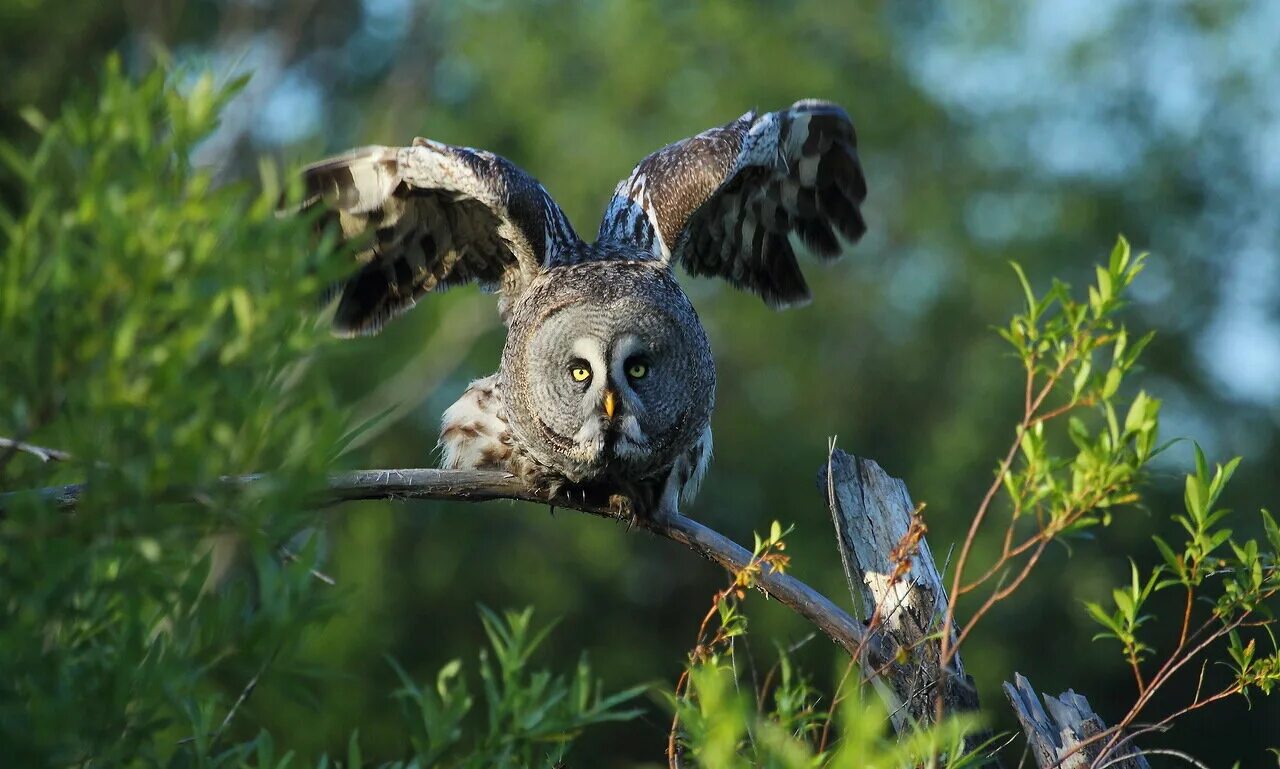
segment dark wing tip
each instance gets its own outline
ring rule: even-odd
[[[806,286],[803,290],[797,293],[786,294],[776,293],[765,290],[761,290],[761,296],[769,308],[776,311],[782,311],[806,306],[812,303],[812,294]]]
[[[787,234],[783,232],[775,232],[762,239],[760,251],[748,257],[758,265],[752,276],[753,288],[772,309],[783,309],[807,303],[811,298],[810,291]]]
[[[415,306],[423,288],[409,279],[396,273],[395,268],[403,266],[403,259],[392,262],[376,261],[365,266],[350,278],[331,287],[326,293],[325,305],[336,303],[331,322],[331,331],[336,337],[372,336],[380,332],[387,322]]]
[[[803,154],[819,158],[815,183],[819,208],[829,224],[849,243],[856,243],[866,233],[867,226],[860,207],[867,197],[867,184],[858,154],[855,128],[847,112],[835,103],[811,99],[798,101],[791,110],[808,115],[805,127],[807,132],[800,150]],[[841,249],[831,249],[829,240],[821,237],[817,243],[802,227],[798,228],[807,246],[820,257],[829,259],[841,256]]]

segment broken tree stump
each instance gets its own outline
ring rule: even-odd
[[[1108,743],[1109,739],[1091,739],[1107,730],[1106,724],[1092,709],[1086,698],[1069,689],[1057,698],[1044,693],[1042,706],[1028,680],[1015,672],[1015,684],[1004,683],[1003,688],[1027,736],[1029,749],[1040,769],[1086,769],[1094,764]],[[1146,758],[1130,743],[1118,744],[1106,761],[1108,766],[1120,769],[1150,769]]]
[[[855,604],[860,606],[870,634],[883,635],[894,649],[894,660],[879,677],[893,690],[899,705],[891,713],[894,728],[901,734],[915,724],[935,721],[937,698],[941,692],[944,712],[977,711],[978,701],[972,678],[966,675],[959,655],[953,656],[951,672],[944,676],[939,668],[940,643],[936,637],[948,602],[942,579],[924,536],[924,527],[903,482],[888,475],[877,463],[833,449],[818,482],[826,493],[845,573]]]

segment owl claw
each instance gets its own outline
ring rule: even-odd
[[[608,506],[614,511],[617,518],[621,520],[625,518],[628,522],[628,531],[632,530],[639,519],[638,511],[630,497],[620,494],[614,494],[609,497]]]

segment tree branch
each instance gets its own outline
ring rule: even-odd
[[[30,454],[38,458],[43,462],[58,461],[65,461],[70,459],[70,454],[61,450],[43,447],[17,440],[0,437],[0,449],[4,449],[10,452],[22,452]]]
[[[502,472],[423,469],[358,470],[329,476],[326,488],[313,500],[316,505],[338,504],[346,501],[388,499],[398,500],[423,499],[475,502],[503,499],[549,504],[556,508],[572,509],[616,520],[628,520],[603,502],[583,497],[555,497],[527,487],[518,478]],[[868,638],[864,625],[804,582],[763,565],[758,582],[760,590],[802,616],[856,658],[861,655],[876,665],[887,664],[894,656],[882,638]],[[752,553],[716,531],[682,515],[666,521],[637,520],[636,526],[679,543],[735,574],[750,564]],[[0,516],[16,501],[33,499],[66,510],[75,510],[86,490],[86,484],[71,485],[0,494]],[[267,479],[263,474],[226,478],[221,483],[230,488],[246,487]],[[195,500],[197,489],[174,489],[165,499],[175,502]]]

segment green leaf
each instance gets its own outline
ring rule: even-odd
[[[1114,396],[1118,390],[1122,380],[1123,372],[1118,368],[1112,368],[1106,373],[1101,393],[1102,399],[1108,399]]]
[[[1037,302],[1028,280],[1021,266],[1017,262],[1011,261],[1009,263],[1016,275],[1024,294],[1029,319],[1033,322],[1037,314]]]
[[[1119,623],[1097,603],[1085,601],[1084,605],[1090,616],[1097,622],[1113,632],[1118,632],[1120,628]]]
[[[1098,291],[1101,302],[1106,303],[1111,301],[1113,297],[1113,288],[1110,273],[1100,266],[1095,268]]]
[[[1203,520],[1206,511],[1205,507],[1208,495],[1208,490],[1200,476],[1189,474],[1185,478],[1184,505],[1192,520],[1197,522]]]
[[[1136,606],[1133,595],[1119,588],[1113,589],[1113,600],[1120,611],[1122,616],[1127,617],[1132,617],[1135,612]]]
[[[1072,384],[1072,401],[1078,400],[1088,383],[1092,371],[1092,361],[1088,358],[1083,358],[1078,366],[1077,371]]]
[[[1263,522],[1264,532],[1273,553],[1280,553],[1280,528],[1275,520],[1268,510],[1264,509],[1260,511]]]
[[[356,729],[350,736],[348,744],[346,769],[361,769],[363,762],[362,754],[359,743],[359,733]]]
[[[1120,234],[1110,254],[1109,261],[1109,271],[1113,274],[1120,274],[1124,272],[1128,266],[1130,258],[1130,246],[1126,238]]]
[[[1181,575],[1184,568],[1183,560],[1181,555],[1176,553],[1170,545],[1164,540],[1158,536],[1152,537],[1166,564],[1176,573]]]
[[[1139,391],[1130,405],[1124,421],[1124,433],[1136,433],[1148,431],[1153,425],[1153,420],[1149,418],[1150,401],[1145,391]]]

